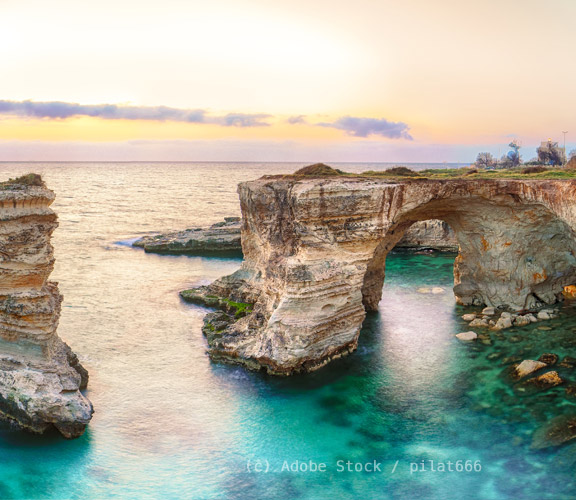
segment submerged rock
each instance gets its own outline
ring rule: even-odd
[[[561,379],[556,371],[551,371],[539,376],[527,379],[517,384],[514,388],[519,392],[532,393],[547,390],[556,386],[561,385],[564,381]]]
[[[567,398],[574,399],[576,399],[576,385],[570,385],[565,388],[565,393]]]
[[[51,234],[58,225],[56,215],[49,207],[54,199],[54,193],[43,186],[21,186],[17,189],[7,189],[0,185],[0,296],[0,417],[13,422],[22,428],[39,434],[54,426],[66,438],[75,438],[82,434],[93,413],[92,404],[79,392],[88,384],[88,374],[68,345],[59,338],[56,331],[60,313],[62,299],[56,283],[46,281],[54,266],[53,250],[50,241]]]
[[[538,359],[538,361],[542,362],[549,366],[555,365],[558,361],[559,358],[558,355],[551,353],[543,353]]]
[[[241,253],[241,221],[239,217],[226,217],[223,222],[216,223],[209,227],[199,227],[177,232],[144,237],[133,243],[134,247],[142,248],[148,253],[173,254],[198,255],[227,252],[232,253]]]
[[[576,367],[576,358],[574,357],[569,356],[565,356],[558,366],[563,368],[572,369]]]
[[[554,418],[540,427],[534,432],[531,447],[534,449],[539,449],[558,446],[563,444],[576,438],[576,415],[563,415]]]
[[[468,314],[464,314],[462,317],[463,320],[469,322],[474,320],[475,318],[476,320],[476,314],[472,313]]]

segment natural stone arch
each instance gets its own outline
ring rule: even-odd
[[[381,296],[386,255],[413,223],[434,218],[446,221],[457,234],[461,250],[455,264],[455,296],[463,304],[486,304],[520,309],[557,301],[563,286],[576,282],[576,196],[576,183],[571,181],[463,180],[438,181],[426,180],[395,182],[370,178],[306,178],[289,176],[263,179],[241,184],[239,190],[243,215],[242,242],[245,259],[240,271],[198,291],[199,296],[214,295],[253,305],[249,315],[228,325],[208,323],[207,334],[211,356],[215,359],[243,364],[277,374],[285,374],[316,369],[332,359],[355,349],[366,310],[375,309]]]
[[[393,222],[383,236],[367,266],[362,289],[363,303],[367,311],[377,310],[382,294],[385,272],[385,260],[388,253],[414,222],[430,219],[439,219],[448,223],[455,233],[459,246],[459,251],[454,268],[454,291],[457,302],[464,305],[476,305],[503,306],[518,310],[550,304],[560,300],[563,286],[576,282],[576,240],[574,232],[569,225],[542,203],[525,200],[513,195],[501,195],[489,200],[479,197],[436,199],[401,214],[398,222]]]

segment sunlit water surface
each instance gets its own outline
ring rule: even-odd
[[[55,434],[39,437],[4,428],[0,433],[0,498],[277,499],[576,499],[576,446],[540,451],[530,450],[532,430],[554,415],[575,411],[561,387],[531,398],[516,397],[502,376],[502,356],[537,357],[544,352],[575,355],[576,317],[570,305],[564,306],[561,317],[548,323],[551,332],[532,326],[508,331],[488,345],[463,345],[453,335],[466,328],[451,294],[453,255],[392,254],[388,259],[386,282],[379,312],[367,315],[357,352],[313,374],[282,379],[246,372],[243,368],[210,364],[201,330],[204,309],[181,302],[178,290],[205,283],[239,268],[240,259],[159,256],[132,249],[126,241],[149,232],[173,230],[216,222],[229,215],[240,215],[235,184],[269,173],[293,172],[300,165],[288,164],[0,164],[2,179],[36,170],[58,194],[54,207],[61,221],[53,240],[57,261],[53,276],[65,297],[59,331],[92,375],[87,393],[97,410],[85,436],[70,442]],[[478,472],[432,472],[430,462],[474,461],[482,467]],[[381,472],[339,472],[338,461],[381,462]],[[326,463],[326,472],[282,472],[282,464],[296,461]],[[372,165],[342,166],[357,172],[379,167]],[[424,460],[427,471],[411,473],[411,466]],[[248,466],[268,468],[268,472],[248,472]],[[421,293],[440,286],[446,293]]]

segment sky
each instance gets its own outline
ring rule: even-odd
[[[284,0],[98,0],[0,0],[0,161],[227,161],[472,162],[480,150],[503,156],[511,139],[521,141],[524,160],[534,158],[536,145],[549,138],[563,145],[565,130],[567,151],[576,148],[576,67],[572,63],[572,52],[576,46],[576,3],[572,0],[484,0],[480,1],[424,0]]]

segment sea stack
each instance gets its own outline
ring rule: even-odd
[[[56,283],[47,280],[54,267],[53,247],[50,242],[51,236],[58,224],[56,214],[49,208],[55,197],[54,193],[46,188],[39,175],[32,174],[0,184],[0,416],[24,429],[40,434],[53,426],[67,439],[81,436],[93,413],[92,404],[79,390],[86,388],[89,376],[69,347],[59,338],[56,331],[59,319],[62,299]]]

